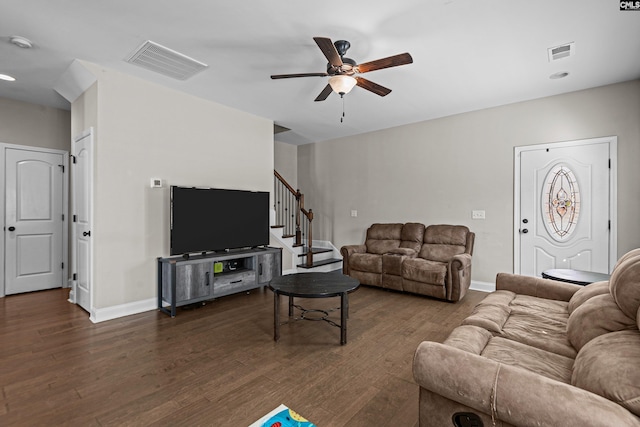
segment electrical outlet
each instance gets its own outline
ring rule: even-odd
[[[150,181],[150,187],[153,188],[162,188],[162,179],[158,178],[151,178]]]
[[[358,212],[356,211],[358,210],[351,210],[351,217],[357,217]]]
[[[485,219],[485,211],[483,210],[473,210],[472,213],[472,219]]]

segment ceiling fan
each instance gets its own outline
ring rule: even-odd
[[[364,63],[358,64],[352,59],[344,56],[350,47],[350,43],[345,40],[339,40],[333,43],[330,38],[314,37],[314,40],[328,61],[326,73],[311,73],[289,74],[271,75],[272,79],[307,77],[330,77],[327,85],[314,101],[323,101],[334,91],[342,96],[350,91],[355,85],[381,96],[387,96],[392,90],[359,76],[361,74],[373,71],[412,63],[413,59],[409,53],[404,53]]]

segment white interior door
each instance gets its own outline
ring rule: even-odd
[[[520,274],[538,276],[547,269],[564,268],[608,273],[610,268],[610,190],[611,186],[610,147],[609,142],[603,142],[535,149],[534,147],[520,152],[520,183],[519,218],[516,218],[520,244]]]
[[[64,283],[64,170],[65,160],[63,154],[22,149],[7,148],[5,152],[5,294],[11,294],[62,287]]]
[[[72,164],[72,229],[73,289],[75,302],[90,313],[93,305],[92,296],[92,238],[91,234],[92,224],[93,140],[93,133],[90,131],[74,140],[72,150],[73,159]]]

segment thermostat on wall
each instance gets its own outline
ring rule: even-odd
[[[162,179],[158,178],[151,178],[150,185],[151,188],[162,188]]]

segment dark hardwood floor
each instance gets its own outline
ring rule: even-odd
[[[196,309],[179,309],[176,318],[154,311],[96,324],[90,323],[87,312],[67,302],[68,288],[0,298],[0,426],[70,425],[75,426],[115,426],[130,425],[247,426],[282,403],[298,412],[320,427],[343,426],[416,426],[418,418],[418,387],[413,380],[411,367],[414,350],[422,340],[442,341],[486,294],[471,290],[462,302],[455,304],[367,287],[362,287],[350,295],[350,314],[347,345],[339,346],[339,329],[324,322],[298,321],[282,326],[280,342],[273,342],[273,294],[266,289],[221,298]],[[329,308],[339,306],[339,299],[295,300],[304,306]],[[287,306],[283,297],[282,317],[286,318]],[[339,311],[332,315],[339,322]]]

